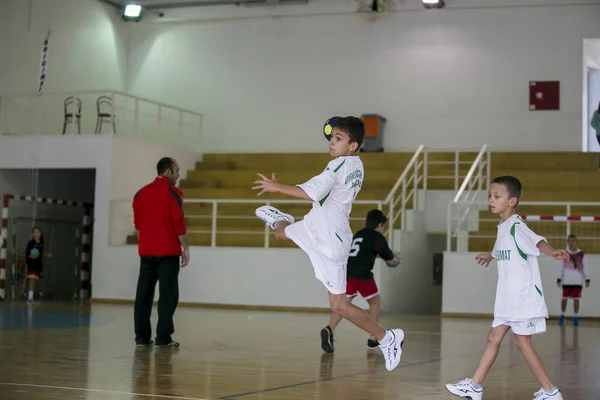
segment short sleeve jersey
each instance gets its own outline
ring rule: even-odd
[[[349,218],[353,203],[362,186],[364,175],[363,163],[358,156],[342,156],[330,161],[322,173],[299,185],[313,201],[313,206],[311,210],[305,217],[312,227],[318,239],[323,244],[339,242],[349,251],[352,238],[352,233],[349,222]]]
[[[491,255],[497,260],[498,278],[494,316],[509,321],[526,321],[534,318],[547,317],[548,312],[544,297],[538,262],[538,258],[541,254],[537,246],[540,241],[545,241],[545,238],[534,233],[525,223],[520,216],[516,214],[498,225],[497,239]]]
[[[388,261],[394,259],[394,254],[390,248],[387,241],[383,235],[374,229],[370,228],[363,228],[354,235],[351,248],[349,255],[347,267],[347,277],[359,280],[370,280],[374,279],[373,272],[374,264],[377,256],[380,256],[383,260]]]

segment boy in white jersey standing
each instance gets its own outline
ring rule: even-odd
[[[274,229],[276,240],[293,240],[308,256],[313,266],[316,277],[324,284],[328,291],[332,311],[353,323],[377,339],[384,356],[387,370],[391,371],[398,366],[401,358],[404,333],[401,329],[384,330],[363,310],[348,302],[346,298],[346,268],[353,235],[350,227],[349,220],[352,204],[362,185],[364,173],[362,161],[356,155],[364,139],[365,129],[362,121],[355,117],[345,117],[338,120],[333,127],[329,148],[330,155],[334,158],[320,175],[314,177],[302,184],[294,186],[282,185],[275,180],[275,174],[271,180],[260,174],[261,180],[255,182],[253,189],[260,189],[259,195],[266,192],[281,193],[289,196],[312,201],[314,206],[302,221],[295,222],[293,217],[269,206],[258,207],[256,215]]]
[[[569,260],[569,254],[563,250],[554,250],[543,237],[539,236],[529,229],[515,210],[522,193],[521,183],[517,178],[510,176],[504,176],[493,179],[489,194],[489,207],[491,212],[499,216],[501,221],[498,227],[497,239],[492,252],[478,255],[475,260],[486,268],[494,257],[497,261],[498,280],[493,321],[486,347],[473,377],[454,384],[447,384],[446,389],[456,396],[473,400],[482,400],[483,390],[482,384],[497,356],[501,342],[510,328],[514,332],[516,344],[542,388],[534,394],[534,400],[563,400],[562,393],[551,382],[538,355],[532,345],[531,335],[545,333],[548,313],[544,298],[537,258],[543,253],[557,260]]]

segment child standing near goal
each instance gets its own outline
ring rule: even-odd
[[[401,329],[384,330],[363,310],[348,302],[346,298],[346,268],[352,240],[349,218],[353,202],[362,186],[364,173],[362,161],[356,155],[364,139],[365,129],[362,121],[355,117],[346,117],[338,120],[333,127],[329,145],[330,155],[334,158],[320,175],[314,177],[302,184],[294,186],[283,185],[277,182],[274,173],[271,180],[260,174],[261,178],[252,189],[260,189],[259,195],[266,192],[277,193],[312,201],[314,206],[302,221],[296,222],[292,216],[281,212],[274,207],[266,206],[259,207],[256,211],[256,215],[276,231],[274,236],[279,240],[291,240],[307,254],[313,266],[316,277],[324,284],[329,293],[330,306],[333,311],[370,334],[377,340],[386,362],[386,370],[391,371],[399,365],[402,353],[404,333]]]
[[[568,299],[573,299],[574,314],[573,319],[573,326],[579,326],[578,315],[580,305],[580,301],[584,280],[586,287],[589,287],[590,281],[589,271],[584,254],[577,246],[577,240],[576,236],[572,234],[568,236],[567,247],[570,257],[570,261],[560,261],[558,265],[557,278],[557,285],[563,289],[563,295],[561,303],[561,316],[559,321],[559,325],[563,325],[565,321],[565,313]]]
[[[456,396],[473,400],[482,400],[484,390],[481,385],[496,359],[500,345],[508,330],[512,329],[516,344],[542,388],[534,394],[534,400],[563,400],[562,393],[551,382],[538,355],[531,342],[531,335],[544,333],[546,329],[547,307],[544,299],[538,263],[538,257],[543,253],[557,260],[569,260],[569,254],[563,250],[554,250],[543,237],[537,235],[527,226],[515,211],[522,193],[521,183],[517,178],[510,176],[504,176],[493,179],[489,194],[489,210],[500,217],[496,242],[492,252],[478,255],[475,260],[486,268],[494,257],[497,261],[498,281],[492,327],[488,335],[486,347],[473,377],[454,384],[447,384],[446,389]]]

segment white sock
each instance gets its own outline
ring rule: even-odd
[[[28,294],[28,299],[31,301],[33,301],[34,297],[34,293],[33,291],[29,291]]]
[[[556,393],[557,391],[558,393],[558,388],[555,387],[550,390],[545,390],[544,388],[544,392],[549,395],[552,395]]]
[[[386,330],[386,333],[384,337],[379,343],[382,346],[387,346],[392,343],[393,337],[389,330]]]
[[[476,381],[471,380],[471,384],[473,387],[474,388],[480,390],[478,389],[482,389],[482,385],[478,383],[474,382]]]

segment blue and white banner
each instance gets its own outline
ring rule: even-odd
[[[47,64],[49,48],[49,41],[51,32],[49,30],[43,44],[41,57],[38,89],[38,93],[42,93],[45,81],[47,74]]]

